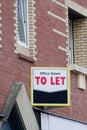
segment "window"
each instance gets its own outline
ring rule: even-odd
[[[15,25],[14,23],[15,29],[14,31],[15,35],[14,37],[15,39],[16,40],[14,44],[15,48],[14,52],[17,54],[21,54],[20,55],[28,58],[32,58],[33,60],[37,60],[36,55],[37,54],[36,49],[36,30],[35,32],[36,27],[35,25],[36,19],[35,8],[36,10],[35,6],[35,2],[34,0],[16,0],[15,3],[14,4],[15,8],[14,11],[15,15],[14,20],[15,18]],[[16,2],[17,1],[17,4]]]
[[[10,115],[7,122],[5,123],[2,129],[3,130],[24,130],[24,128],[22,122],[21,122],[19,114],[16,108],[16,106],[14,106]]]
[[[26,0],[17,0],[18,4],[17,3],[18,7],[18,44],[24,47],[28,47],[28,35],[27,32],[28,34],[27,27],[27,17],[28,17],[27,13],[27,9],[28,1]]]
[[[86,30],[85,22],[86,22],[85,19],[85,17],[77,12],[69,8],[69,15],[68,13],[69,17],[69,55],[70,53],[69,59],[69,63],[71,64],[75,64],[85,67],[84,64],[85,66],[84,60],[83,62],[81,61],[85,59],[84,58],[85,50],[83,50],[84,46],[85,38],[84,39]]]

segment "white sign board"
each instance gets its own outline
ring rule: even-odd
[[[67,104],[68,103],[69,89],[69,81],[70,83],[69,74],[69,69],[65,68],[54,68],[44,67],[46,68],[38,67],[34,67],[32,68],[31,69],[31,81],[32,95],[32,99],[34,100],[32,100],[35,105],[44,105],[42,104],[47,105],[49,105],[51,103],[52,105],[56,103],[57,105],[62,103],[65,104],[63,103]],[[58,98],[58,101],[57,99],[55,100],[55,98]],[[54,100],[56,101],[54,103],[53,99]],[[39,98],[37,97],[40,96]],[[65,97],[66,99],[63,98]],[[59,99],[60,98],[62,99]]]

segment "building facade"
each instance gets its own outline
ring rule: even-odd
[[[67,124],[71,124],[66,129],[74,128],[85,129],[87,124],[87,111],[86,113],[87,105],[87,77],[86,79],[87,73],[87,35],[87,1],[85,0],[24,0],[9,0],[8,2],[5,0],[0,0],[0,113],[0,126],[2,130],[22,129],[27,130],[37,130],[42,129],[46,130],[57,129],[61,128],[61,130],[65,128]],[[70,67],[70,79],[71,83],[70,88],[71,88],[70,97],[70,106],[66,107],[34,107],[34,113],[29,101],[31,93],[30,89],[31,87],[30,75],[31,67]],[[15,117],[15,121],[13,121],[13,117]],[[61,123],[66,124],[65,126]]]

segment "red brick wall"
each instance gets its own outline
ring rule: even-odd
[[[67,28],[66,24],[58,19],[54,18],[47,13],[49,11],[65,19],[66,18],[66,14],[65,13],[66,9],[57,5],[53,2],[50,0],[36,0],[36,5],[35,3],[36,11],[36,36],[37,42],[36,40],[37,50],[37,61],[34,62],[36,63],[32,63],[26,60],[19,58],[18,54],[13,53],[15,49],[14,44],[15,43],[14,36],[14,21],[14,11],[13,13],[14,8],[13,4],[14,0],[9,0],[7,3],[7,0],[0,0],[0,3],[2,3],[1,9],[2,11],[1,15],[2,19],[0,22],[2,23],[2,27],[0,27],[0,30],[2,30],[2,34],[0,34],[2,38],[2,47],[0,50],[0,110],[1,110],[10,90],[11,86],[12,85],[14,81],[21,81],[25,84],[29,94],[30,94],[30,67],[33,66],[42,66],[57,67],[62,66],[60,67],[65,67],[67,64],[66,58],[67,58],[66,52],[59,50],[58,47],[59,45],[65,48],[67,46],[66,42],[67,38],[53,32],[53,28],[54,28],[64,33],[66,33],[65,31]],[[48,110],[57,114],[58,114],[75,119],[87,122],[87,111],[86,113],[87,107],[87,90],[83,91],[77,88],[77,74],[72,72],[71,77],[71,106],[69,107],[61,107]],[[86,0],[80,1],[82,0],[76,0],[80,3],[81,1],[81,5],[86,6],[87,3]],[[58,0],[59,2],[64,3],[64,0]]]
[[[0,50],[0,110],[1,110],[4,103],[8,95],[10,89],[14,81],[19,81],[24,82],[25,86],[26,85],[28,92],[30,92],[29,89],[29,84],[30,80],[29,79],[30,69],[31,63],[25,60],[20,59],[18,55],[14,53],[15,48],[14,45],[15,42],[14,37],[15,34],[14,31],[15,30],[14,25],[15,22],[13,16],[14,18],[14,8],[13,4],[14,0],[11,0],[7,2],[6,0],[0,0],[1,5],[2,4],[1,8],[2,12],[0,15],[2,18],[2,20],[0,22],[2,23],[2,27],[0,27],[0,30],[2,30],[2,34],[1,35],[2,39],[1,44],[2,42],[2,48]]]
[[[52,17],[47,14],[47,11],[50,11],[59,16],[63,18],[66,18],[66,14],[65,13],[66,9],[62,7],[60,7],[50,0],[45,1],[43,0],[39,0],[36,4],[36,19],[37,23],[36,24],[37,28],[36,30],[37,34],[36,38],[37,38],[37,54],[38,59],[36,63],[37,66],[45,66],[66,66],[67,62],[66,61],[66,57],[67,59],[66,53],[59,50],[58,49],[58,45],[62,45],[63,47],[67,46],[66,43],[66,41],[67,39],[54,33],[52,30],[52,28],[55,28],[63,32],[66,28],[66,25],[59,20]],[[77,74],[73,72],[71,74],[71,106],[69,107],[61,107],[49,109],[48,111],[53,113],[61,115],[67,117],[77,120],[84,121],[82,122],[87,122],[87,116],[86,112],[87,106],[87,89],[83,91],[83,90],[77,88],[77,80],[78,74]],[[86,3],[87,3],[85,0],[81,1],[77,0],[77,3],[86,7]],[[59,1],[62,2],[64,1]]]
[[[66,47],[66,40],[68,40],[64,37],[59,35],[54,32],[53,33],[53,28],[55,28],[62,32],[66,33],[65,31],[67,27],[66,26],[64,22],[62,22],[59,20],[55,18],[54,18],[47,13],[49,11],[50,11],[55,14],[63,18],[66,18],[65,10],[66,12],[65,8],[61,8],[60,6],[55,4],[55,3],[50,0],[45,1],[43,0],[38,0],[38,2],[36,2],[36,30],[37,36],[36,34],[37,43],[36,41],[37,47],[37,55],[38,59],[36,63],[37,65],[42,66],[66,66],[67,63],[66,58],[66,53],[59,50],[58,49],[58,45],[63,45],[61,46]]]

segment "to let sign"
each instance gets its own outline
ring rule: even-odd
[[[57,68],[43,67],[32,67],[31,70],[31,97],[32,105],[39,106],[69,106],[70,104],[70,73],[68,68],[59,68],[55,67]]]

